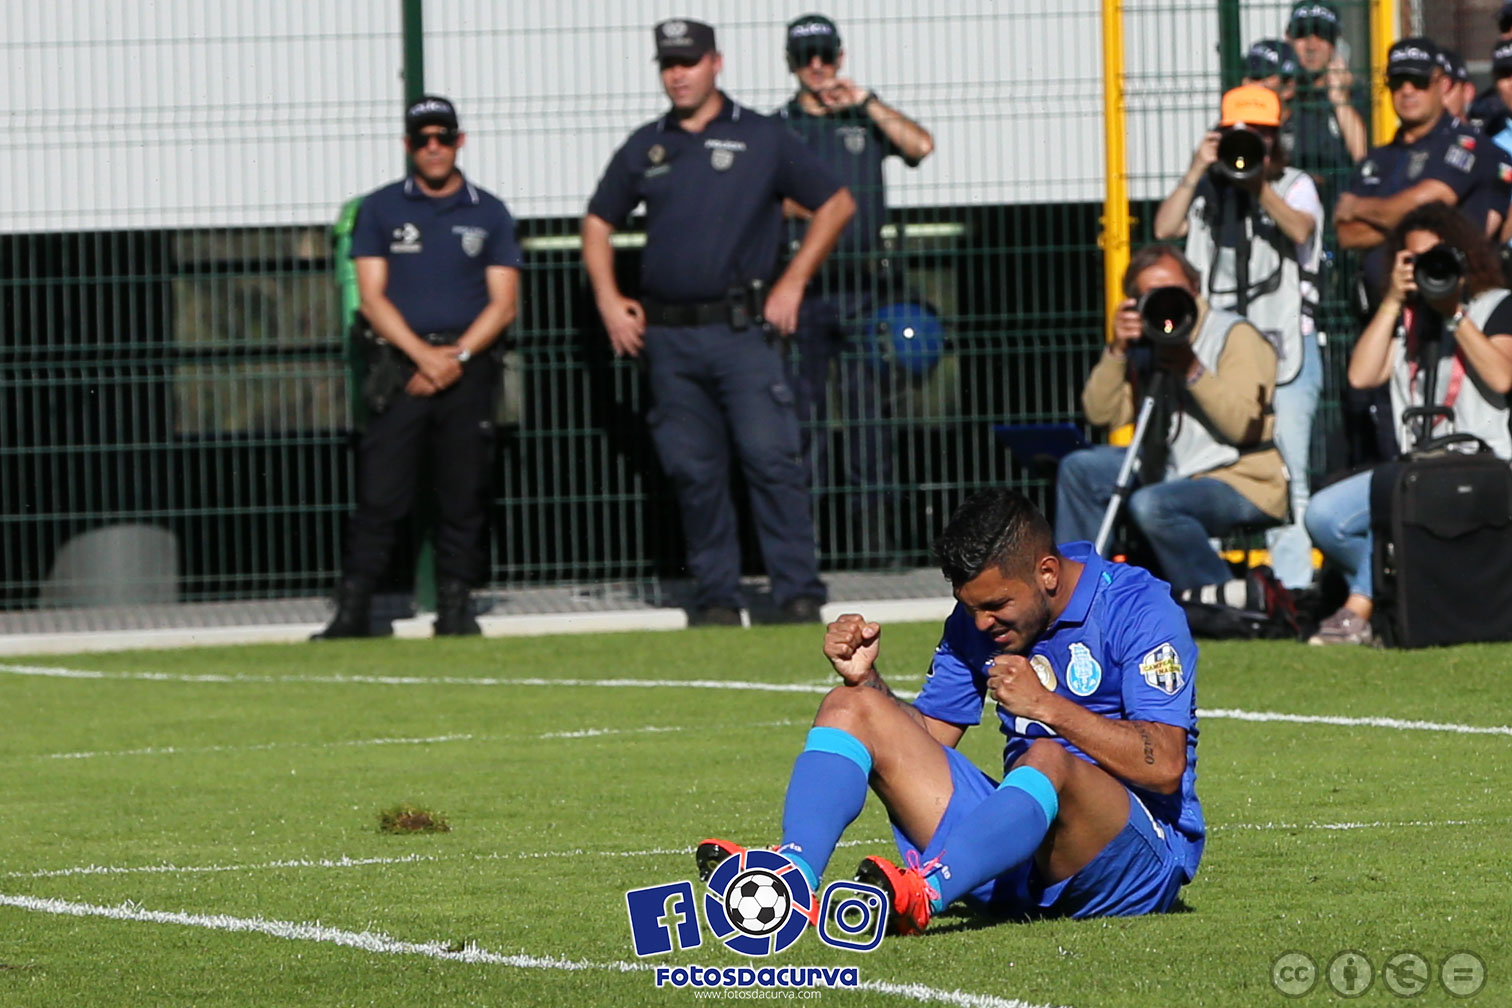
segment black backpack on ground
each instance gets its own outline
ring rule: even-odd
[[[1291,594],[1275,577],[1270,567],[1260,566],[1248,570],[1246,577],[1246,602],[1243,608],[1208,602],[1177,600],[1186,615],[1193,637],[1209,639],[1297,639],[1300,634],[1298,614]]]

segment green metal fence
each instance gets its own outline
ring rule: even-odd
[[[119,144],[132,197],[114,208],[83,172],[63,172],[6,219],[0,254],[0,608],[319,595],[335,580],[352,492],[354,426],[329,226],[346,198],[398,175],[406,13],[420,13],[427,88],[456,98],[470,139],[461,164],[519,217],[528,261],[495,468],[491,580],[501,586],[620,583],[646,593],[681,571],[675,503],[648,441],[642,372],[610,356],[578,264],[576,225],[593,180],[631,127],[659,113],[662,101],[650,62],[650,27],[665,11],[639,2],[605,15],[603,5],[390,0],[382,13],[349,14],[345,5],[276,3],[209,25],[194,4],[171,4],[126,32],[90,22],[94,3],[57,17],[17,15],[2,46],[17,62],[74,67],[66,95],[26,114],[25,128],[74,138],[65,156],[87,157],[91,135]],[[999,422],[1079,421],[1080,382],[1101,345],[1098,3],[957,1],[926,12],[899,0],[831,5],[856,74],[935,133],[938,152],[917,171],[891,170],[887,261],[945,321],[945,352],[912,368],[889,366],[886,336],[867,335],[846,352],[888,375],[884,434],[895,462],[879,506],[862,510],[843,475],[847,426],[842,411],[814,433],[832,448],[812,493],[824,569],[921,564],[946,513],[976,487],[1011,482],[1049,506],[1049,473],[1005,450],[992,429]],[[1282,33],[1288,3],[1128,3],[1131,181],[1139,239],[1217,105],[1224,68],[1219,49]],[[793,92],[780,56],[783,23],[801,10],[729,2],[704,5],[726,52],[725,86],[738,101],[769,111]],[[178,171],[225,174],[186,190],[172,213],[158,208],[175,182],[129,166],[132,148],[185,144]],[[89,64],[145,75],[161,56],[174,56],[171,98],[135,84],[91,89]],[[1327,290],[1334,334],[1326,423],[1336,424],[1347,268]],[[242,50],[278,54],[278,65],[242,72],[255,92],[221,95],[218,84]],[[1365,2],[1339,4],[1363,60]],[[344,190],[301,189],[306,176],[339,178]],[[395,560],[395,584],[408,580],[412,548]],[[633,277],[634,225],[619,264]],[[748,570],[761,570],[753,539],[746,538]],[[218,143],[196,156],[196,135]]]

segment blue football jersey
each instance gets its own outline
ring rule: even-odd
[[[1033,645],[1028,658],[1043,686],[1095,713],[1116,720],[1142,720],[1174,725],[1187,731],[1187,759],[1181,789],[1168,796],[1129,785],[1158,823],[1174,829],[1187,841],[1189,873],[1194,872],[1204,843],[1205,825],[1195,789],[1197,731],[1195,693],[1198,653],[1182,610],[1173,602],[1169,586],[1140,567],[1109,563],[1094,552],[1090,543],[1078,542],[1060,546],[1063,556],[1086,565],[1063,613]],[[980,724],[989,671],[999,650],[989,635],[978,630],[969,612],[959,603],[948,618],[915,707],[927,716],[958,725]],[[1005,740],[1004,771],[1036,740],[1053,737],[1080,758],[1091,759],[1047,726],[997,709]]]

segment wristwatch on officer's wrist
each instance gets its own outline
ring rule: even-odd
[[[458,352],[455,358],[458,363],[465,363],[470,360],[472,356],[472,352],[468,349],[464,347],[459,347]]]
[[[879,102],[880,100],[875,91],[869,90],[866,98],[860,103],[860,107],[863,109],[875,102]]]

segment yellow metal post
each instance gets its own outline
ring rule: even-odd
[[[1386,63],[1390,47],[1399,35],[1400,13],[1398,0],[1372,0],[1369,12],[1370,35],[1369,60],[1369,91],[1372,103],[1372,130],[1374,143],[1378,145],[1388,142],[1394,134],[1398,124],[1394,110],[1382,87],[1386,74]]]
[[[1130,257],[1130,238],[1131,226],[1129,210],[1127,152],[1127,127],[1124,88],[1124,44],[1121,0],[1103,0],[1102,15],[1103,101],[1104,105],[1106,190],[1101,244],[1104,254],[1104,278],[1107,315],[1107,337],[1111,339],[1113,314],[1122,298],[1121,279]]]
[[[1124,82],[1123,6],[1121,0],[1103,0],[1102,11],[1103,96],[1105,132],[1105,171],[1106,185],[1101,244],[1104,255],[1104,276],[1106,319],[1105,338],[1111,342],[1113,318],[1119,303],[1123,300],[1122,277],[1130,258],[1130,237],[1132,227],[1129,210],[1127,153],[1127,127]],[[1110,443],[1126,446],[1132,437],[1132,424],[1110,431]]]

